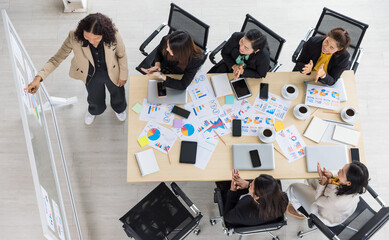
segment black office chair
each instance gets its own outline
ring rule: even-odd
[[[297,234],[300,238],[309,233],[318,229],[329,239],[344,240],[363,240],[370,239],[374,233],[378,231],[389,219],[389,207],[385,207],[385,205],[376,192],[369,186],[368,186],[367,190],[376,201],[380,204],[381,208],[378,212],[374,211],[361,197],[359,202],[357,208],[354,213],[341,224],[334,227],[327,227],[316,215],[312,214],[308,215],[308,213],[303,211],[304,215],[308,216],[308,225],[311,230],[305,232],[301,231]]]
[[[129,237],[138,240],[168,240],[166,239],[173,240],[184,239],[192,230],[197,236],[200,232],[198,225],[202,216],[201,212],[198,209],[178,186],[176,183],[172,182],[171,185],[172,191],[167,187],[165,183],[161,183],[151,192],[144,198],[122,217],[119,219],[123,224],[124,230]],[[177,197],[179,196],[188,205],[195,215],[193,216]]]
[[[242,32],[246,32],[252,29],[257,29],[266,36],[270,52],[270,67],[269,72],[273,72],[277,71],[282,64],[278,63],[278,59],[282,49],[283,44],[285,43],[285,39],[280,36],[264,25],[257,20],[249,14],[246,14],[246,18],[240,31]],[[224,46],[228,40],[228,39],[219,45],[216,49],[211,52],[209,57],[211,62],[214,64],[218,64],[215,60],[215,56]]]
[[[223,218],[224,208],[223,199],[221,189],[217,187],[214,190],[214,201],[218,206],[220,216],[210,218],[210,223],[213,227],[219,220],[222,223],[223,231],[227,236],[231,236],[233,234],[237,234],[240,236],[239,239],[240,240],[244,237],[242,236],[259,234],[267,232],[268,234],[272,236],[272,240],[279,240],[279,237],[273,234],[271,231],[275,231],[280,229],[285,225],[287,225],[287,219],[285,214],[281,217],[275,221],[268,223],[255,226],[232,226],[225,223]],[[281,184],[279,180],[277,181]]]
[[[141,45],[139,49],[143,55],[147,56],[136,68],[136,70],[143,74],[146,74],[140,68],[151,68],[155,58],[156,51],[156,47],[149,55],[145,50],[146,46],[157,36],[166,25],[169,27],[169,34],[177,30],[183,30],[187,31],[197,46],[203,51],[204,57],[204,63],[209,53],[207,50],[207,45],[209,29],[209,25],[206,24],[200,20],[184,10],[172,2],[169,15],[168,23],[162,23]],[[164,73],[170,73],[170,69],[164,69]]]
[[[310,37],[317,36],[322,36],[327,34],[331,30],[335,28],[339,27],[343,28],[349,32],[351,40],[350,46],[348,50],[350,54],[349,65],[349,69],[354,71],[355,74],[359,65],[360,60],[362,56],[363,50],[360,46],[368,26],[367,24],[361,22],[324,7],[321,15],[317,23],[315,28],[310,28],[307,33],[304,39],[300,43],[294,53],[292,57],[292,61],[296,64],[297,59],[301,52],[304,44]]]

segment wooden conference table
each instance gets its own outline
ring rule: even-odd
[[[190,164],[179,164],[179,158],[181,142],[179,137],[169,152],[171,164],[169,164],[168,156],[158,150],[154,150],[160,170],[159,172],[142,177],[134,154],[152,147],[148,146],[140,147],[137,141],[138,136],[146,125],[147,122],[139,120],[139,115],[130,109],[138,102],[142,104],[144,98],[147,98],[147,92],[148,80],[153,78],[149,76],[137,75],[135,76],[130,76],[129,83],[128,142],[127,171],[127,182],[152,182],[175,181],[206,181],[227,180],[231,180],[232,160],[232,144],[241,143],[261,143],[258,137],[250,136],[234,137],[230,134],[222,137],[226,144],[225,146],[220,140],[205,170],[202,170]],[[299,91],[298,97],[292,101],[292,103],[283,122],[284,126],[287,127],[294,124],[302,136],[313,115],[320,118],[341,121],[340,114],[328,113],[329,110],[319,108],[311,107],[311,116],[305,120],[299,120],[294,117],[293,113],[293,109],[297,104],[304,103],[305,99],[305,91],[303,82],[306,80],[314,80],[314,76],[306,76],[297,72],[277,72],[273,73],[268,73],[265,79],[246,79],[252,92],[252,96],[246,99],[253,105],[259,91],[260,82],[269,83],[269,92],[281,96],[281,88],[286,84],[293,84],[298,87]],[[277,151],[274,151],[275,157],[275,169],[271,171],[240,171],[240,177],[247,179],[253,179],[262,173],[269,174],[278,179],[297,179],[316,178],[318,173],[308,173],[307,170],[305,157],[288,164],[287,159]],[[342,102],[339,111],[346,106],[351,106],[359,111],[356,90],[355,80],[353,71],[345,71],[342,76],[346,89],[348,99],[346,102]],[[365,162],[362,133],[358,145],[361,161]],[[354,124],[356,130],[362,131],[359,118]],[[316,143],[303,136],[306,145],[316,145]],[[225,105],[225,97],[219,97],[218,99],[221,106]],[[276,141],[273,142],[275,148],[281,151]],[[207,75],[209,79],[211,75]],[[230,79],[234,78],[230,75]],[[163,126],[171,128],[171,126]]]

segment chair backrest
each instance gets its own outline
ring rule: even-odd
[[[280,36],[264,25],[257,20],[249,14],[246,14],[246,16],[245,20],[241,29],[241,32],[246,32],[252,29],[257,29],[266,36],[270,52],[271,66],[271,68],[275,65],[277,64],[280,53],[282,49],[283,44],[285,43],[285,39]]]
[[[369,221],[365,222],[365,225],[354,235],[349,239],[364,239],[362,240],[368,239],[384,225],[389,219],[389,207],[384,207],[379,210]]]
[[[207,43],[209,30],[209,26],[200,20],[184,10],[173,3],[171,3],[170,14],[169,13],[168,25],[170,28],[169,33],[170,33],[179,29],[187,31],[192,38],[196,45],[200,47],[204,52],[206,49]]]
[[[331,30],[335,28],[339,27],[343,28],[349,32],[351,41],[348,51],[350,54],[350,60],[352,63],[356,56],[356,55],[366,31],[369,26],[366,24],[346,16],[325,7],[324,7],[321,15],[319,19],[315,28],[312,36],[322,36],[327,34]]]

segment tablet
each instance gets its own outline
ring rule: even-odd
[[[238,101],[239,100],[252,96],[250,95],[252,95],[248,85],[245,79],[246,78],[240,78],[236,80],[233,80],[230,82],[233,90]]]

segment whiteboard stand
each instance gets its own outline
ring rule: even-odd
[[[87,12],[87,0],[63,0],[64,7],[64,11],[65,13],[80,12]]]
[[[68,98],[62,98],[50,96],[50,102],[45,102],[43,106],[44,111],[49,110],[51,109],[51,105],[56,108],[61,107],[72,105],[78,102],[78,98],[76,96]]]

